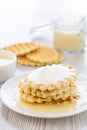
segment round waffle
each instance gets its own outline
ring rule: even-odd
[[[64,59],[62,54],[59,53],[55,50],[47,46],[40,46],[37,50],[28,54],[26,54],[26,57],[31,61],[35,62],[39,62],[39,63],[47,65],[48,64],[52,64],[55,63],[53,64],[60,63],[62,60],[63,62],[63,58]]]
[[[27,42],[25,43],[20,43],[12,45],[2,48],[3,50],[7,50],[11,51],[17,55],[18,56],[26,54],[31,52],[39,48],[39,45],[37,43],[33,42]]]

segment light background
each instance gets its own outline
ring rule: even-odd
[[[76,13],[80,14],[85,15],[87,14],[87,0],[0,0],[0,47],[6,44],[16,43],[19,42],[28,41],[30,37],[29,36],[29,28],[30,28],[35,25],[45,22],[47,22],[57,14],[59,13],[63,13],[67,12],[72,13]]]

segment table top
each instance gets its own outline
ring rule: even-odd
[[[46,119],[36,118],[25,116],[22,115],[12,111],[2,104],[1,100],[0,102],[0,130],[87,130],[87,112],[84,112],[80,114],[73,116],[64,118],[56,119]],[[83,74],[87,76],[87,48],[85,48],[84,52],[76,53],[68,53],[64,54],[65,59],[64,59],[63,63],[67,65],[71,65],[76,68],[79,72],[79,73]],[[17,65],[17,70],[15,74],[17,75],[25,71],[28,71],[32,69],[36,69],[33,67],[25,67],[21,65]],[[0,86],[2,85],[1,83]]]

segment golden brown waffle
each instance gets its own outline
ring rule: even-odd
[[[17,56],[26,54],[31,52],[32,51],[33,51],[39,48],[39,45],[37,43],[33,42],[27,42],[25,43],[20,43],[9,46],[2,48],[3,50],[7,50],[11,51],[17,55]]]
[[[24,87],[22,84],[18,86],[20,86],[20,93],[22,94],[26,94],[27,97],[27,94],[33,96],[42,98],[46,98],[51,97],[49,98],[57,99],[62,98],[64,100],[69,96],[73,96],[76,91],[76,86],[74,83],[73,86],[65,86],[67,87],[62,86],[61,85],[62,89],[54,88],[54,89],[50,91],[48,90],[42,91],[39,89],[35,89],[28,87]]]
[[[42,66],[45,65],[38,62],[35,62],[31,61],[27,58],[25,57],[27,56],[18,56],[17,59],[18,63],[23,64],[21,65],[32,66]]]
[[[17,59],[18,63],[23,64],[21,65],[32,66],[39,66],[50,65],[54,63],[41,63],[32,61],[24,55],[22,56],[18,56]],[[57,61],[57,63],[61,62],[63,58],[62,55],[58,55],[58,60],[60,61]],[[56,65],[56,62],[55,63]]]
[[[48,64],[52,64],[55,63],[53,64],[60,63],[62,60],[63,62],[64,57],[63,59],[63,55],[59,53],[55,50],[47,46],[40,46],[37,50],[28,54],[26,54],[26,57],[30,59],[28,60],[35,62],[39,62],[39,63],[47,65]]]
[[[26,94],[22,94],[21,93],[20,98],[30,103],[36,103],[34,102],[39,103],[58,103],[68,101],[73,101],[77,99],[79,99],[79,94],[78,93],[75,95],[69,96],[65,99],[64,100],[60,98],[57,98],[57,95],[55,99],[55,97],[53,98],[54,97],[49,97],[43,98],[30,95],[28,97]],[[58,94],[58,96],[59,96],[59,95]]]

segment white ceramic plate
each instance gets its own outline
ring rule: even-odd
[[[77,85],[79,89],[81,96],[79,100],[77,102],[77,106],[73,109],[67,112],[63,112],[47,113],[35,112],[30,110],[25,106],[21,105],[19,101],[18,103],[18,84],[21,79],[23,79],[23,77],[24,77],[29,73],[26,73],[22,74],[18,76],[14,77],[10,79],[6,82],[5,83],[1,88],[1,92],[0,94],[2,102],[9,108],[14,111],[21,114],[34,117],[47,118],[58,118],[70,116],[75,115],[87,110],[87,77],[83,76],[84,75],[79,75],[79,78],[77,82]]]

